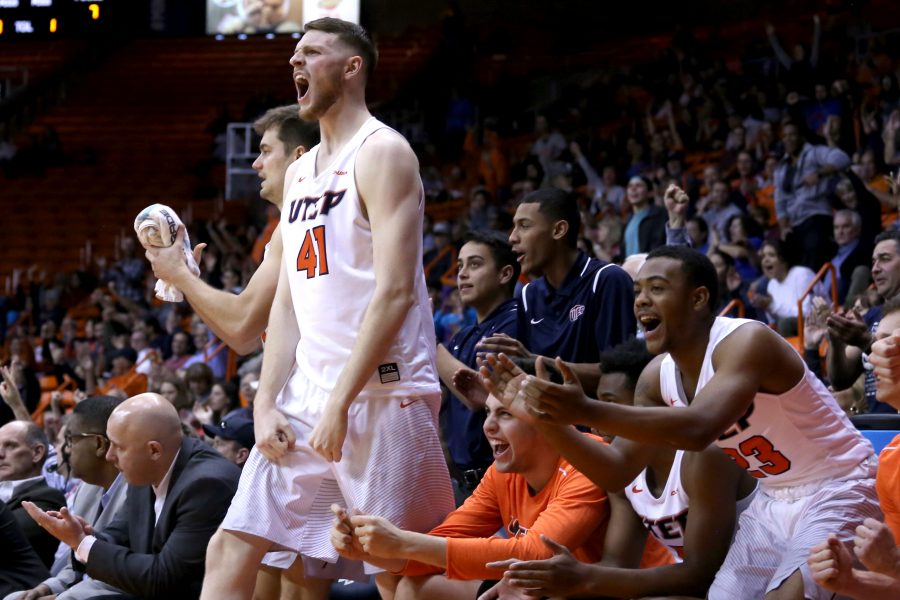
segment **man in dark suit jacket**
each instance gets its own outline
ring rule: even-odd
[[[118,467],[130,486],[123,512],[100,534],[86,528],[65,509],[48,514],[26,503],[26,508],[39,523],[72,548],[89,576],[125,591],[126,597],[187,599],[199,597],[203,577],[207,543],[226,513],[237,487],[240,470],[200,440],[182,437],[179,417],[173,406],[158,394],[141,394],[127,400],[116,408],[109,420],[107,430],[110,445],[106,458]]]
[[[0,598],[15,590],[27,589],[35,585],[49,575],[47,568],[41,561],[21,530],[12,512],[4,503],[0,501]]]
[[[56,509],[65,504],[65,497],[60,491],[50,487],[40,472],[47,456],[48,441],[43,431],[32,422],[14,421],[0,427],[0,500],[6,503],[24,534],[47,568],[52,564],[55,551],[58,546],[57,540],[33,521],[22,507],[22,501],[29,501],[47,510]]]
[[[862,219],[857,212],[847,209],[837,210],[833,220],[834,240],[837,246],[836,254],[831,259],[832,264],[838,269],[838,299],[840,304],[847,305],[848,294],[855,296],[862,292],[868,287],[871,276],[871,265],[873,245],[871,240],[865,240],[861,239],[862,227]],[[826,285],[830,287],[830,274],[825,278]]]

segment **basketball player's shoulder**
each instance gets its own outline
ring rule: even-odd
[[[644,368],[639,377],[635,389],[634,402],[635,406],[654,406],[665,405],[660,389],[661,366],[668,354],[662,354],[657,356]]]
[[[776,332],[762,322],[746,319],[728,319],[728,330],[717,346],[713,356],[716,360],[720,354],[727,353],[735,349],[742,349],[743,353],[758,353],[764,356],[771,356],[771,352],[776,351],[783,346],[789,347],[788,343]]]
[[[418,169],[418,160],[407,140],[398,132],[388,127],[383,127],[376,130],[363,141],[360,148],[359,158],[368,161],[373,161],[377,164],[386,160],[394,164],[398,161],[409,161]]]

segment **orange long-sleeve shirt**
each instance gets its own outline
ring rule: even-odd
[[[541,533],[572,550],[578,559],[587,562],[600,560],[609,516],[608,500],[605,493],[564,459],[560,459],[557,470],[542,490],[532,495],[523,475],[498,472],[492,464],[470,498],[429,534],[447,538],[447,576],[454,579],[500,579],[503,571],[486,568],[485,563],[513,558],[528,560],[549,558],[552,554],[540,539]],[[410,561],[402,574],[412,576],[441,572],[441,568]],[[508,538],[493,536],[502,526]]]
[[[893,533],[896,543],[900,547],[900,435],[898,435],[880,452],[878,469],[876,477],[876,488],[880,504],[885,517],[885,523]]]

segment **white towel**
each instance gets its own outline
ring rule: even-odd
[[[140,242],[144,248],[159,247],[168,247],[175,243],[178,227],[183,224],[176,212],[167,206],[160,204],[153,204],[142,210],[137,216],[134,223],[134,229]],[[156,297],[164,301],[177,302],[183,301],[183,294],[177,287],[162,280],[158,280],[155,286]],[[189,236],[185,230],[183,248],[186,263],[191,272],[199,276],[200,270],[193,256]]]

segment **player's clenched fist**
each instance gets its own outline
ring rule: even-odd
[[[373,555],[386,558],[396,558],[401,557],[404,545],[404,532],[384,518],[370,515],[350,516],[350,521],[354,527],[354,536],[358,541],[364,551]]]
[[[279,411],[273,408],[260,414],[254,414],[254,431],[256,442],[256,447],[264,457],[270,461],[275,462],[282,458],[286,453],[294,448],[296,438],[293,429],[285,416]]]
[[[323,415],[311,434],[309,443],[312,448],[326,460],[332,462],[340,462],[342,455],[342,447],[347,434],[348,424],[347,408],[342,407],[337,401],[329,400],[326,405]]]

